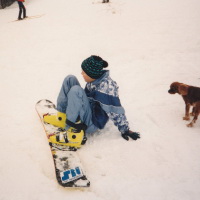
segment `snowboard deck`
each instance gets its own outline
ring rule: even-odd
[[[11,21],[9,22],[16,22],[25,21],[26,20],[39,18],[45,15],[46,14],[40,14],[42,15],[29,16],[21,20],[17,20],[19,19]]]
[[[47,114],[54,115],[58,112],[57,111],[54,104],[51,101],[45,99],[38,101],[36,104],[36,110],[40,118],[46,134],[48,140],[52,155],[53,158],[56,175],[57,180],[60,185],[64,187],[88,187],[90,186],[90,182],[87,178],[83,169],[83,166],[77,153],[77,148],[68,146],[66,143],[60,143],[56,142],[55,137],[61,132],[59,128],[54,126],[50,124],[48,124],[43,121],[43,117]]]

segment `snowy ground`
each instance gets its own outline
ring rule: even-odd
[[[40,18],[18,22],[9,23],[17,18],[18,10],[17,2],[7,9],[0,10],[0,112],[1,119],[0,172],[0,200],[52,200],[56,199],[81,200],[200,200],[200,118],[194,128],[186,128],[186,122],[182,120],[184,113],[184,103],[179,95],[169,95],[167,91],[172,81],[177,81],[200,87],[200,0],[111,0],[111,4],[100,4],[101,0],[61,0],[57,1],[49,0],[26,0],[27,16],[46,14]],[[84,87],[84,82],[81,76],[80,64],[86,57],[97,54],[109,62],[111,75],[117,82],[120,87],[121,101],[125,108],[132,130],[140,131],[142,138],[138,141],[125,141],[110,121],[102,133],[89,138],[87,144],[78,152],[86,170],[92,186],[88,189],[63,189],[56,183],[54,170],[50,152],[44,132],[34,108],[36,102],[40,99],[46,98],[55,102],[63,79],[68,74],[76,74]]]

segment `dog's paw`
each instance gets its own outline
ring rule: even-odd
[[[187,123],[187,127],[193,127],[193,123],[192,122],[188,124]]]
[[[187,120],[186,121],[190,120],[190,117],[183,117],[183,120]]]
[[[190,116],[195,116],[195,114],[194,113],[190,113]]]

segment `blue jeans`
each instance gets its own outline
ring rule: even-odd
[[[63,113],[66,113],[67,117],[67,119],[74,123],[75,123],[78,117],[80,117],[81,122],[87,125],[86,133],[94,133],[98,128],[93,124],[92,119],[92,113],[88,97],[87,97],[83,88],[81,88],[80,84],[76,77],[72,75],[68,75],[64,80],[59,94],[57,100],[57,110]]]

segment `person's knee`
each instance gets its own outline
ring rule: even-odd
[[[65,78],[65,80],[74,79],[75,77],[75,79],[77,78],[73,75],[67,75]]]
[[[81,92],[82,94],[83,90],[81,87],[82,86],[76,85],[72,87],[71,90],[73,93],[80,93]]]
[[[65,77],[64,82],[73,82],[77,80],[76,76],[73,75],[69,75]]]
[[[82,97],[83,95],[84,90],[80,87],[82,86],[77,85],[73,86],[70,90],[70,95],[75,95],[79,97]]]

